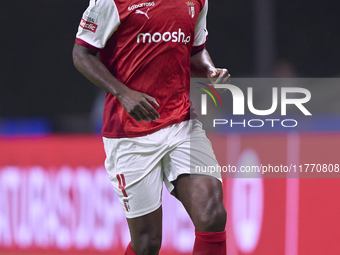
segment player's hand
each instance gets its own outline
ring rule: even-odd
[[[214,69],[210,69],[208,73],[208,77],[211,81],[212,83],[213,88],[215,84],[226,84],[230,83],[230,81],[231,75],[230,75],[228,70],[224,68],[212,68]],[[219,91],[221,93],[223,93],[229,89],[221,89],[223,90]]]
[[[159,113],[156,110],[152,105],[152,104],[157,107],[159,107],[159,105],[156,100],[156,99],[146,94],[129,89],[124,93],[117,97],[123,107],[128,113],[131,116],[137,121],[141,122],[143,120],[148,122],[152,120],[155,121],[160,117]]]

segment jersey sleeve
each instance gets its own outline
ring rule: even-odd
[[[120,23],[120,20],[118,10],[114,0],[90,0],[89,6],[84,13],[80,22],[76,36],[76,43],[80,44],[86,47],[97,51],[105,47],[107,41],[117,29]]]
[[[206,27],[206,20],[208,9],[208,0],[205,0],[204,6],[200,13],[199,13],[195,26],[195,36],[193,46],[193,51],[197,51],[204,48],[208,33]]]

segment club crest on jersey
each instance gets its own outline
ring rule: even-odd
[[[189,1],[190,2],[186,2],[186,3],[188,7],[189,12],[189,16],[192,18],[194,18],[195,14],[195,10],[194,5],[195,5],[194,3]]]
[[[129,203],[129,200],[127,199],[123,199],[124,204],[125,208],[125,209],[128,213],[130,209]]]

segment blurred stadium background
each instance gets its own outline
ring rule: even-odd
[[[123,213],[103,167],[104,153],[100,136],[102,100],[105,95],[73,68],[71,53],[80,17],[88,4],[88,0],[18,0],[1,2],[0,113],[0,254],[121,254],[129,241],[129,234]],[[215,0],[209,2],[208,30],[209,36],[207,47],[217,67],[228,67],[233,77],[279,77],[336,78],[340,76],[339,15],[340,3],[327,1],[271,0],[235,1]],[[259,255],[276,254],[289,255],[340,254],[340,246],[338,239],[340,232],[340,201],[338,197],[340,190],[340,180],[335,178],[284,178],[270,179],[254,178],[250,180],[227,178],[225,182],[225,204],[229,213],[227,226],[229,255],[244,254]],[[221,165],[237,165],[245,158],[266,164],[279,165],[311,163],[320,164],[339,164],[340,138],[340,86],[335,84],[331,90],[323,91],[316,82],[310,89],[318,92],[317,100],[312,101],[310,106],[315,114],[312,122],[293,133],[281,132],[253,132],[249,130],[219,134],[209,133],[215,151]],[[164,191],[164,231],[162,254],[189,254],[194,240],[193,227],[182,206]],[[258,94],[257,101],[263,98]]]

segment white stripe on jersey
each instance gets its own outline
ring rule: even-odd
[[[208,0],[205,0],[205,4],[201,12],[200,12],[195,25],[195,37],[194,41],[193,46],[199,46],[205,43],[208,32],[206,28],[206,18],[208,10]]]

